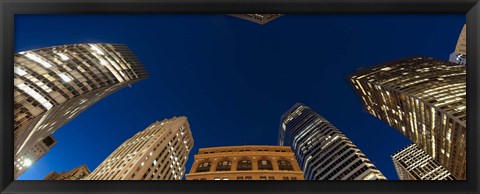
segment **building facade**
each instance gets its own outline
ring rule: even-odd
[[[387,123],[414,143],[450,172],[455,178],[460,180],[465,179],[466,171],[466,67],[462,65],[453,65],[449,62],[426,57],[415,57],[389,63],[374,67],[361,70],[351,77],[351,82],[358,93],[365,108],[372,115]]]
[[[358,147],[354,144],[343,134],[339,130],[320,115],[310,108],[303,104],[297,103],[292,107],[282,116],[279,131],[279,145],[284,146],[291,146],[298,162],[305,175],[305,180],[387,180],[383,175],[361,151]]]
[[[285,146],[269,146],[248,145],[244,146],[232,146],[205,148],[200,149],[198,154],[194,156],[195,160],[189,172],[186,176],[186,180],[304,180],[302,171],[300,169],[290,148]]]
[[[56,139],[52,136],[50,135],[41,141],[37,143],[30,149],[24,154],[17,158],[14,162],[15,167],[14,170],[14,178],[16,179],[25,172],[28,168],[42,157],[57,143]]]
[[[181,180],[185,173],[185,165],[189,154],[194,144],[193,138],[187,118],[182,116],[155,122],[144,130],[139,132],[122,144],[99,165],[85,180]]]
[[[58,172],[53,171],[47,175],[44,179],[45,180],[81,180],[90,174],[91,172],[85,164],[82,164],[82,165],[71,170],[70,171],[57,173]]]
[[[100,100],[126,86],[146,78],[148,74],[133,53],[125,45],[109,44],[74,44],[37,49],[14,54],[14,146],[15,160],[26,154],[30,149],[91,106]]]
[[[462,30],[459,36],[458,42],[457,42],[455,50],[450,56],[450,62],[455,62],[453,63],[461,64],[465,65],[466,63],[466,40],[466,25],[464,25]]]
[[[228,15],[243,19],[253,22],[263,25],[283,15],[284,14],[230,14]]]
[[[414,144],[413,144],[395,153],[392,157],[393,162],[399,178],[401,180],[455,180],[455,179],[448,170],[443,167],[436,162],[432,157],[426,154],[423,150],[419,148]]]

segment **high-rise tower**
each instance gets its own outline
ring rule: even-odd
[[[442,166],[446,168],[455,178],[461,180],[466,178],[466,67],[462,65],[455,65],[450,62],[423,57],[415,57],[389,63],[374,67],[361,70],[351,77],[351,82],[360,96],[364,106],[368,112],[387,123],[401,133],[429,155]]]
[[[139,132],[122,144],[111,154],[87,177],[83,180],[181,180],[185,173],[185,165],[194,143],[187,118],[182,116],[155,122],[144,130]]]
[[[57,46],[21,52],[14,55],[14,145],[15,161],[26,154],[30,149],[43,140],[91,106],[100,100],[126,86],[146,78],[148,74],[133,53],[125,45],[111,44],[76,44],[72,45]]]
[[[296,157],[305,175],[305,180],[384,180],[386,179],[382,174],[360,150],[357,146],[353,144],[350,140],[335,127],[324,118],[313,110],[305,105],[298,103],[292,107],[282,116],[279,131],[279,145],[284,146],[291,146]]]
[[[405,148],[392,155],[392,159],[399,178],[401,180],[456,180],[445,168],[441,166],[430,156],[426,154],[423,150],[419,148],[414,144],[413,144]]]
[[[292,151],[289,147],[285,146],[244,145],[246,146],[230,146],[206,148],[200,149],[198,154],[194,156],[195,160],[191,168],[190,173],[186,175],[186,180],[304,180],[303,174],[299,167]]]

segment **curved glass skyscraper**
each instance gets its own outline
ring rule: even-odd
[[[40,142],[88,108],[103,98],[128,85],[146,78],[148,74],[135,56],[125,45],[111,44],[74,44],[31,50],[14,54],[14,129],[15,179],[33,162],[26,154],[33,146]]]
[[[383,180],[387,179],[383,175],[358,148],[349,139],[327,120],[310,108],[302,104],[297,103],[286,112],[282,117],[279,132],[279,140],[278,144],[282,146],[291,146],[300,166],[304,173],[306,180]]]

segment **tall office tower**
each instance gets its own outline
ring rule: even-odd
[[[454,63],[466,65],[466,25],[464,25],[459,37],[455,50],[450,56],[450,62],[454,62]]]
[[[155,122],[144,130],[139,132],[122,144],[111,154],[87,177],[83,180],[181,180],[185,172],[185,165],[194,143],[187,118],[182,116]]]
[[[363,69],[352,76],[350,80],[360,96],[364,106],[369,113],[382,120],[397,130],[423,150],[441,165],[447,169],[455,178],[460,180],[465,179],[466,169],[466,67],[462,65],[454,65],[450,62],[422,57],[415,57],[389,63],[375,67]]]
[[[50,135],[88,108],[100,100],[126,86],[146,78],[148,74],[132,52],[125,45],[109,44],[75,44],[38,49],[18,53],[14,55],[14,138],[15,160],[24,155],[36,144]]]
[[[81,180],[87,176],[91,173],[87,166],[84,164],[82,164],[82,165],[71,170],[66,172],[56,173],[58,172],[53,171],[47,175],[44,179],[45,180]]]
[[[456,180],[445,168],[441,166],[430,156],[426,154],[423,150],[419,148],[414,144],[413,144],[395,153],[392,157],[396,171],[400,180]]]
[[[194,156],[195,160],[190,170],[190,173],[186,175],[186,180],[304,180],[303,173],[300,169],[292,151],[289,147],[283,146],[267,146],[248,145],[244,146],[232,146],[205,148],[200,149],[198,154]]]
[[[305,175],[305,180],[387,180],[384,176],[356,146],[343,134],[339,130],[320,115],[310,108],[298,102],[286,112],[282,117],[279,132],[279,145],[287,145],[292,147],[299,164]]]
[[[253,22],[263,25],[283,15],[284,14],[230,14],[228,15],[243,19]]]
[[[31,165],[37,161],[42,157],[57,143],[56,139],[52,136],[50,135],[41,141],[37,143],[23,155],[17,158],[14,162],[15,167],[14,170],[14,178],[16,179],[26,171]]]

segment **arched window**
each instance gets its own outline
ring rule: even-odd
[[[242,160],[240,161],[239,161],[237,165],[237,169],[238,171],[247,170],[252,170],[252,164],[250,160]]]
[[[200,163],[196,171],[197,172],[208,172],[210,171],[211,163],[212,162],[202,162],[204,163]]]
[[[285,160],[280,160],[276,163],[278,163],[279,169],[280,170],[284,170],[293,171],[293,167],[290,162],[289,162]]]
[[[271,161],[267,160],[259,160],[258,163],[258,169],[261,170],[273,170],[273,167]]]
[[[231,162],[229,161],[221,161],[223,162],[219,162],[217,166],[216,171],[230,171],[231,167]]]

